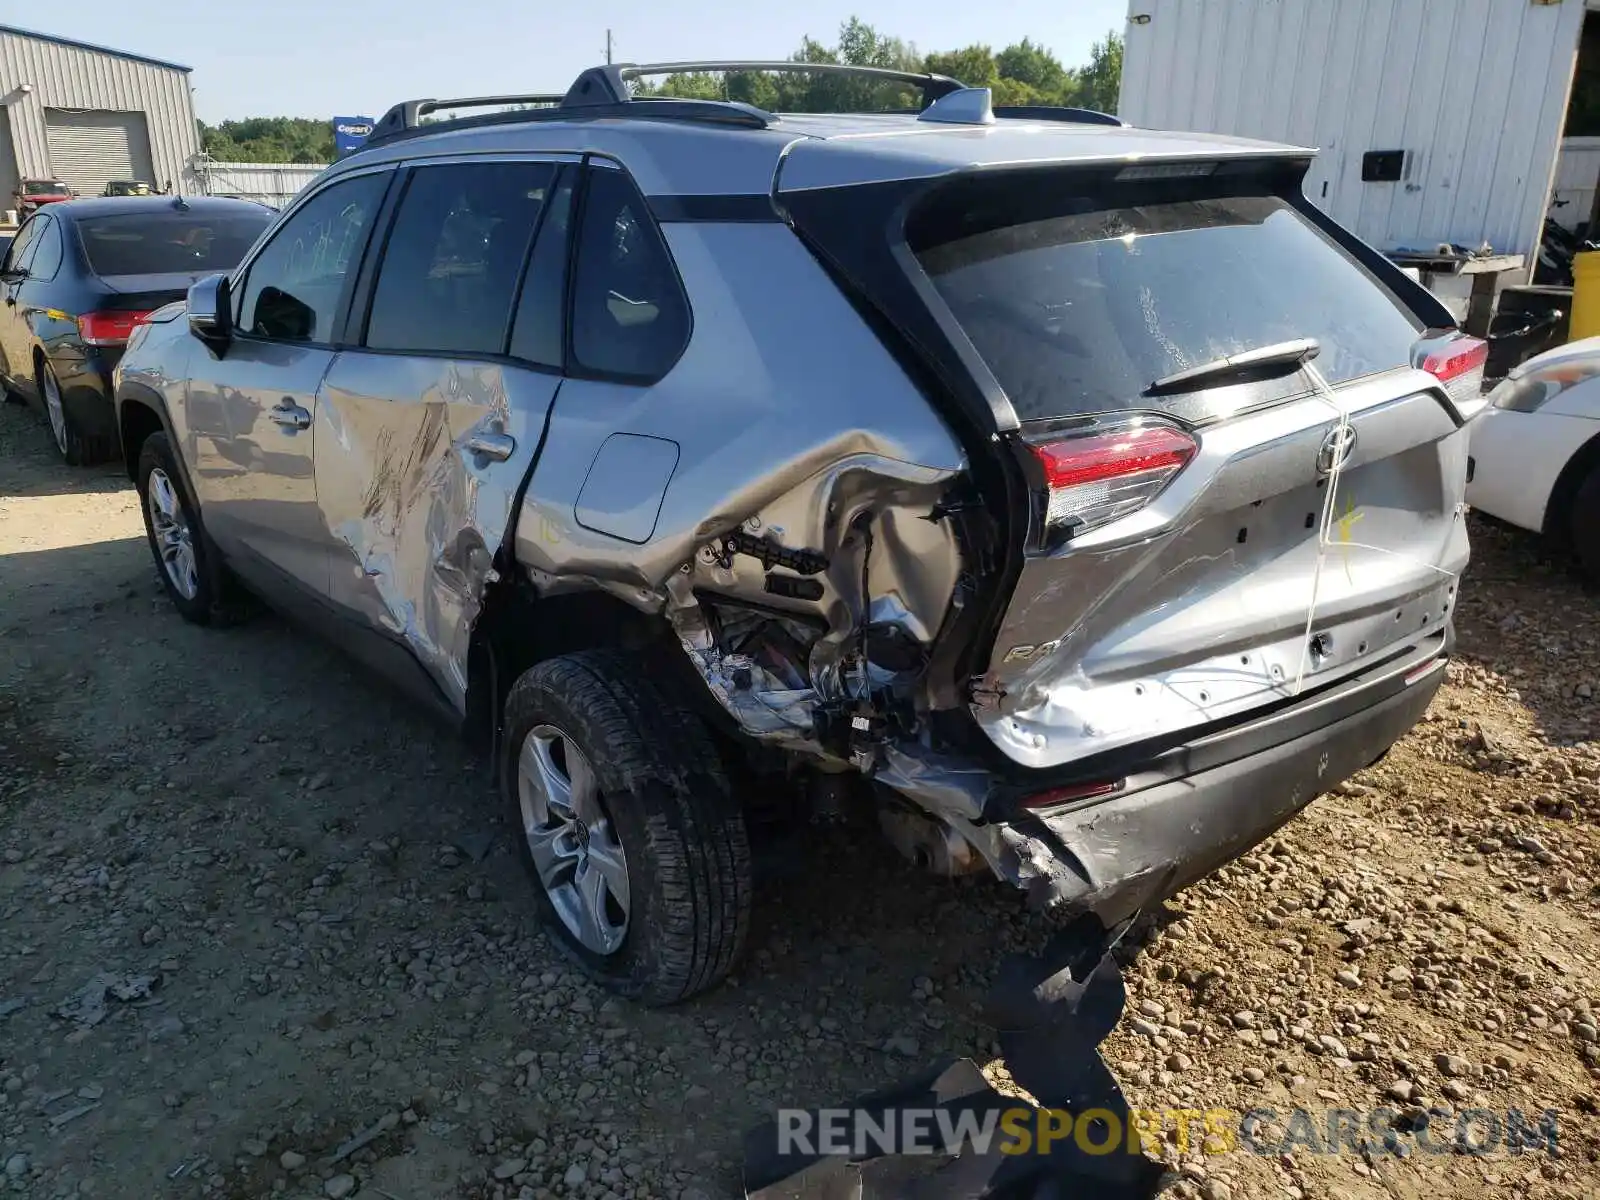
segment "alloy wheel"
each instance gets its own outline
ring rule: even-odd
[[[198,593],[199,583],[192,531],[171,479],[161,468],[155,468],[149,474],[147,484],[147,503],[153,535],[163,568],[169,581],[183,599],[192,600]]]
[[[519,752],[517,785],[524,832],[538,876],[561,922],[585,949],[599,955],[612,955],[622,946],[629,924],[629,883],[625,855],[613,824],[603,806],[598,781],[586,757],[569,737],[552,725],[538,725],[528,733]]]
[[[49,422],[55,442],[63,456],[68,452],[68,442],[66,421],[59,383],[51,369],[45,367],[41,373],[42,390]]]

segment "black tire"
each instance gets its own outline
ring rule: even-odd
[[[718,984],[736,964],[747,936],[753,888],[747,828],[708,730],[697,715],[647,676],[643,660],[621,651],[586,651],[545,661],[522,674],[507,699],[500,777],[523,860],[533,880],[542,916],[558,943],[587,973],[610,990],[649,1005],[673,1004]],[[556,729],[587,758],[598,784],[600,804],[624,853],[629,895],[626,930],[614,951],[601,955],[583,944],[562,919],[541,879],[526,837],[519,795],[519,758],[531,734],[544,725]]]
[[[151,434],[141,446],[136,473],[136,483],[149,544],[161,584],[174,606],[184,619],[199,625],[229,625],[243,618],[248,612],[247,600],[206,537],[186,478],[163,431]],[[193,559],[194,590],[191,596],[180,589],[168,569],[151,502],[152,481],[158,471],[170,487],[187,526]]]
[[[1568,514],[1568,533],[1572,549],[1582,574],[1590,583],[1600,584],[1600,466],[1591,471],[1574,496]]]
[[[58,451],[69,466],[90,466],[106,461],[112,457],[115,449],[110,438],[87,436],[78,426],[62,401],[59,382],[48,360],[41,358],[36,363],[35,381],[40,404]],[[59,409],[59,425],[56,413],[51,412],[53,407]]]

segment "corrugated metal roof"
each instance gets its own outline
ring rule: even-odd
[[[190,66],[88,42],[9,25],[0,24],[0,32],[108,55],[187,73],[193,72]]]

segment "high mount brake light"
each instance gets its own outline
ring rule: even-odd
[[[1199,444],[1189,434],[1165,425],[1138,426],[1029,445],[1042,465],[1049,494],[1046,519],[1049,526],[1069,526],[1078,533],[1133,513],[1153,500],[1195,455]]]

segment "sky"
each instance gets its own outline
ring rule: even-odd
[[[37,5],[8,19],[26,28],[192,66],[196,115],[208,123],[251,116],[376,116],[401,99],[564,90],[582,68],[604,61],[606,28],[612,29],[615,61],[788,57],[807,34],[831,45],[841,24],[853,14],[926,52],[983,43],[998,49],[1026,36],[1049,47],[1068,67],[1086,63],[1091,43],[1124,26],[1128,0],[1012,0],[1005,4],[950,0],[817,0],[796,4],[736,3],[732,0],[585,0],[553,4],[527,0],[267,0],[263,3],[166,0],[142,5],[120,0],[78,0],[69,6]]]

